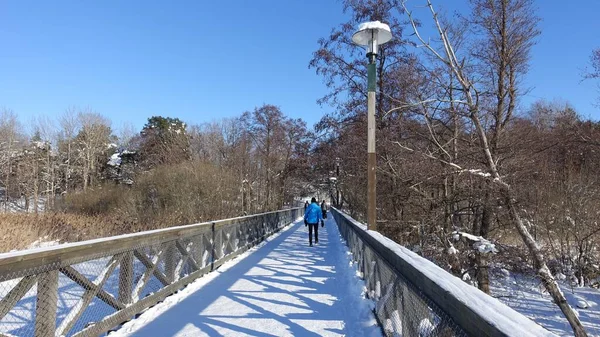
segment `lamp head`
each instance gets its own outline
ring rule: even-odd
[[[388,25],[380,22],[381,21],[374,21],[370,22],[367,22],[360,24],[358,30],[352,35],[352,40],[355,44],[367,47],[367,55],[372,54],[374,55],[377,54],[378,45],[381,45],[390,41],[392,37],[391,31]]]

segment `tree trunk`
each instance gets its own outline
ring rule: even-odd
[[[508,207],[510,215],[519,233],[529,250],[533,258],[534,266],[546,289],[552,297],[554,301],[559,307],[569,322],[574,332],[576,337],[588,337],[584,329],[579,318],[567,302],[565,297],[545,262],[541,250],[525,226],[519,214],[513,199],[511,198],[509,190],[504,190],[505,200]]]
[[[34,205],[33,204],[34,213],[37,214],[38,212],[39,194],[39,182],[37,177],[35,177],[33,193]]]
[[[67,161],[67,165],[65,175],[65,192],[69,192],[70,171],[71,169],[71,140],[69,140],[68,146]]]
[[[480,232],[481,218],[480,212],[481,206],[477,206],[476,204],[471,207],[473,211],[472,228],[472,232],[474,233],[478,233]]]
[[[488,239],[491,224],[492,208],[490,205],[490,195],[488,189],[485,194],[482,207],[481,224],[479,231],[479,235],[484,238]]]
[[[489,143],[485,132],[480,122],[478,114],[475,110],[470,116],[475,125],[485,155],[487,159],[487,163],[495,182],[501,186],[500,190],[503,194],[507,206],[509,210],[510,217],[527,247],[534,261],[534,266],[544,285],[547,290],[561,310],[569,322],[574,332],[576,337],[588,337],[578,317],[568,303],[546,264],[543,256],[539,247],[523,223],[511,194],[510,185],[506,184],[499,175],[497,167],[489,148]]]
[[[10,139],[9,138],[8,147],[8,152],[7,150],[8,156],[7,171],[6,175],[5,196],[5,212],[9,211],[8,210],[9,197],[10,185],[11,165],[11,159],[10,161],[11,155],[11,144],[12,140]]]
[[[489,279],[489,274],[488,270],[489,260],[487,254],[483,253],[477,253],[476,256],[477,270],[477,274],[476,276],[478,284],[478,288],[487,294],[490,294]]]

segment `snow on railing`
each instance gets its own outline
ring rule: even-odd
[[[386,335],[393,336],[515,336],[521,337],[546,336],[556,336],[531,320],[495,299],[447,272],[433,263],[377,232],[368,230],[366,226],[362,224],[336,209],[332,207],[331,212],[358,266],[360,273],[365,280],[368,297],[375,301],[375,313]],[[479,245],[483,248],[492,249],[491,245]]]
[[[71,336],[98,336],[118,326],[181,289],[191,282],[259,243],[301,215],[301,208],[293,208],[280,211],[197,224],[150,231],[16,252],[0,254],[0,336],[34,336],[38,337]]]

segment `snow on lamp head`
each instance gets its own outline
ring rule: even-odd
[[[378,46],[388,42],[392,39],[391,31],[388,25],[380,22],[381,21],[372,21],[360,24],[357,31],[352,35],[352,40],[355,44],[367,47],[367,56],[376,55]]]

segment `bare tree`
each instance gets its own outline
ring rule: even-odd
[[[72,180],[74,173],[73,166],[75,158],[74,153],[74,139],[80,127],[77,117],[77,108],[73,107],[69,107],[59,119],[60,133],[59,131],[57,146],[61,163],[60,167],[62,175],[62,180],[64,184],[62,188],[63,192],[67,193],[71,190],[73,185]]]
[[[284,117],[279,107],[271,105],[264,105],[251,112],[245,112],[242,118],[260,156],[261,165],[263,169],[264,188],[261,203],[264,210],[270,209],[273,204],[273,190],[277,157],[277,148],[282,142],[284,138],[284,133],[283,129]]]
[[[493,143],[496,132],[492,134],[491,138],[482,121],[485,111],[483,100],[485,91],[468,72],[467,60],[459,58],[454,46],[436,13],[430,0],[427,0],[427,5],[439,36],[440,45],[436,46],[421,36],[416,22],[412,14],[408,9],[405,0],[402,5],[408,16],[416,36],[425,50],[451,71],[455,78],[462,92],[461,98],[454,101],[464,107],[464,115],[471,123],[472,129],[478,138],[479,148],[483,157],[484,170],[465,167],[432,153],[421,153],[425,156],[451,167],[457,171],[466,173],[483,178],[500,194],[505,205],[508,209],[509,216],[533,258],[534,266],[544,285],[571,325],[576,336],[586,336],[585,331],[578,317],[570,306],[549,269],[539,246],[528,230],[520,213],[520,206],[516,199],[516,192],[501,173],[500,158],[493,148],[498,145]],[[531,1],[517,0],[491,0],[486,3],[496,5],[503,10],[510,8],[515,4],[525,3],[526,9],[531,7]],[[496,131],[501,131],[502,122],[507,116],[507,109],[495,110],[502,113],[496,127]],[[508,13],[495,13],[499,15],[515,16],[530,14],[527,10],[522,12]],[[497,94],[497,108],[500,104],[506,98]],[[517,93],[509,91],[502,91],[508,96],[510,105],[510,96]],[[528,53],[527,45],[523,45],[525,60]],[[424,105],[429,103],[422,101],[415,104]],[[447,101],[447,96],[437,100]],[[516,83],[517,72],[513,76]],[[438,146],[439,151],[445,150]],[[506,66],[511,67],[510,62]],[[508,75],[510,84],[510,73]],[[406,148],[411,151],[415,150]]]
[[[241,117],[246,129],[246,133],[253,145],[252,151],[257,155],[261,181],[258,182],[265,187],[259,190],[260,203],[264,210],[271,210],[283,206],[285,195],[285,187],[293,171],[297,168],[295,159],[305,150],[302,146],[307,134],[305,123],[300,120],[293,120],[284,116],[279,107],[267,104],[257,108],[252,112],[247,112]],[[252,189],[251,181],[248,187]]]
[[[583,76],[584,79],[599,79],[600,77],[600,48],[599,48],[592,51],[592,55],[590,56],[590,60],[591,66],[592,68],[586,71]],[[600,89],[600,84],[598,86]]]
[[[18,147],[23,145],[25,138],[19,131],[21,127],[16,115],[11,109],[0,109],[0,165],[3,169],[2,176],[3,180],[2,184],[4,188],[4,196],[5,210],[7,210],[10,200],[11,192],[14,188],[15,185],[12,180],[13,172],[13,159],[18,151]]]
[[[503,133],[511,121],[516,109],[519,97],[523,94],[523,90],[520,86],[520,79],[527,72],[530,50],[540,32],[537,28],[538,18],[534,13],[532,0],[470,0],[472,8],[472,14],[470,18],[471,26],[479,37],[474,44],[474,55],[479,61],[478,65],[483,79],[483,87],[489,94],[482,91],[482,96],[489,95],[489,106],[483,108],[490,110],[489,141],[489,150],[492,156],[499,159],[497,164],[501,166],[505,154],[501,152]],[[490,196],[488,192],[483,203],[483,212],[479,234],[484,237],[489,235],[491,213]]]
[[[586,72],[586,73],[583,78],[594,78],[592,79],[600,78],[600,48],[593,50],[590,59],[592,69]]]
[[[94,180],[97,174],[98,164],[99,160],[106,158],[105,153],[110,140],[111,132],[110,123],[106,118],[99,114],[88,109],[81,111],[77,114],[77,118],[80,125],[80,130],[75,138],[75,142],[77,147],[78,161],[80,165],[81,173],[83,182],[82,185],[84,192],[89,186],[94,184]]]
[[[117,132],[118,144],[120,146],[124,148],[127,148],[132,140],[137,134],[137,133],[132,123],[126,122],[127,123],[122,123]]]
[[[41,150],[43,158],[39,159],[43,162],[40,177],[42,186],[41,187],[40,193],[44,195],[46,208],[52,207],[54,201],[58,183],[57,178],[57,160],[58,154],[56,151],[56,146],[58,139],[58,132],[54,121],[46,116],[39,116],[33,120],[31,124],[34,128],[33,133],[39,137],[38,143],[36,149]],[[35,200],[35,206],[37,211],[37,200]]]

